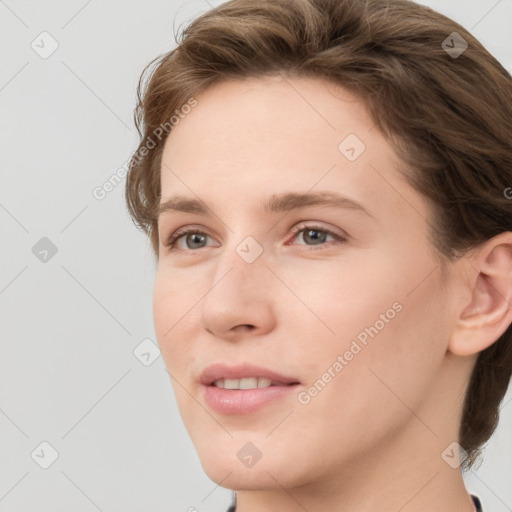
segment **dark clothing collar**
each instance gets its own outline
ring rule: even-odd
[[[474,495],[471,495],[472,498],[477,512],[483,512],[482,508],[481,503],[478,497]],[[228,509],[226,512],[236,512],[236,493],[233,493],[233,500]]]
[[[477,512],[483,512],[482,509],[482,507],[480,501],[478,497],[474,495],[471,495],[472,498],[475,505],[476,509]]]

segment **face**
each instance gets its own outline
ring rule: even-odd
[[[168,208],[159,216],[159,256],[153,300],[155,332],[172,381],[180,413],[206,473],[211,479],[233,489],[304,485],[317,479],[331,478],[402,442],[412,430],[416,439],[428,430],[414,423],[412,408],[434,429],[440,425],[438,413],[451,310],[428,233],[429,203],[406,183],[397,169],[398,159],[356,96],[322,79],[274,77],[218,83],[196,95],[197,105],[171,132],[164,147],[161,173],[162,205],[175,195],[204,202],[207,211]],[[219,362],[231,367],[250,363],[289,378],[297,384],[253,391],[222,390],[199,383],[203,370]],[[278,201],[288,194],[338,195],[343,200],[322,204],[310,199]],[[165,244],[180,229],[172,246]],[[210,397],[215,396],[220,407],[213,407]],[[277,208],[264,208],[269,201]]]

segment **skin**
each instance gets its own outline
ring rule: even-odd
[[[155,332],[172,382],[180,413],[207,475],[223,487],[237,490],[238,512],[287,511],[474,511],[459,469],[450,467],[440,456],[450,443],[457,441],[463,394],[478,352],[493,343],[512,321],[510,307],[498,295],[511,298],[511,233],[497,237],[453,263],[447,263],[446,276],[441,275],[439,260],[427,236],[431,205],[400,175],[397,156],[355,95],[320,78],[266,77],[217,83],[196,95],[198,105],[171,131],[164,148],[161,177],[162,202],[175,193],[202,199],[211,210],[210,216],[174,211],[161,214],[158,227],[160,243],[153,302]],[[273,369],[301,381],[299,391],[307,391],[350,347],[356,336],[374,323],[397,302],[402,309],[305,405],[292,394],[248,415],[221,415],[206,406],[198,374],[213,362],[237,363],[245,361]],[[323,206],[305,207],[285,213],[264,213],[260,203],[272,195],[287,192],[336,191],[363,205],[371,215],[354,210]],[[337,148],[348,134],[355,134],[367,147],[355,161],[349,161]],[[264,252],[249,264],[235,250],[248,235],[256,239]],[[169,236],[182,226],[193,226],[209,234],[205,239],[182,236],[173,250],[164,245]],[[250,469],[239,461],[237,452],[250,441],[263,455]],[[336,241],[322,230],[316,242],[308,228],[294,235],[291,230],[303,221],[346,237],[346,241]]]

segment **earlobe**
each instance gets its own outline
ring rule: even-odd
[[[512,232],[504,232],[485,242],[470,258],[460,263],[468,266],[468,272],[474,276],[469,281],[471,295],[469,303],[464,304],[456,321],[449,345],[448,350],[455,355],[464,356],[475,354],[484,350],[498,340],[512,322]]]

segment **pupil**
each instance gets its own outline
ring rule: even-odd
[[[321,232],[320,230],[312,229],[305,231],[305,236],[307,233],[307,237],[311,240],[315,242],[321,241],[319,242],[326,241],[322,239],[326,236],[326,233],[323,233],[318,239],[318,233]],[[311,237],[308,235],[311,233],[315,233],[317,234],[316,238],[315,236]]]
[[[204,236],[202,235],[192,233],[192,234],[189,235],[188,239],[193,241],[191,242],[194,243],[194,240],[192,239],[196,239],[197,242],[197,238],[202,239],[204,239]],[[201,241],[200,239],[198,243],[201,243]]]

